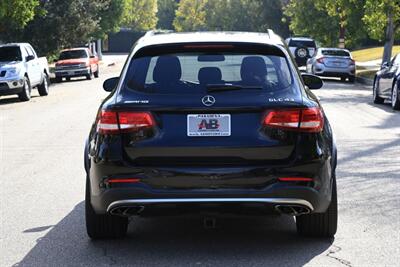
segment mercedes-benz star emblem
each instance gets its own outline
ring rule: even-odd
[[[202,103],[206,106],[211,106],[215,103],[215,99],[214,97],[210,95],[207,95],[202,98]]]

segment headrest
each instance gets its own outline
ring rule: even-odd
[[[198,79],[200,84],[205,84],[220,83],[222,79],[222,75],[221,70],[217,67],[204,67],[200,69],[198,75]]]
[[[153,71],[153,80],[158,83],[171,83],[179,81],[181,78],[182,73],[180,61],[179,61],[178,57],[174,56],[160,56],[157,60],[155,67]]]
[[[266,64],[263,58],[259,56],[250,56],[243,58],[241,66],[241,77],[243,81],[248,80],[253,80],[256,78],[261,78],[267,74],[267,69]]]

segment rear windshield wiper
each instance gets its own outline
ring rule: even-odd
[[[262,87],[258,86],[245,86],[230,84],[208,84],[207,86],[206,84],[207,92],[227,91],[233,90],[252,89],[260,90],[263,89]]]

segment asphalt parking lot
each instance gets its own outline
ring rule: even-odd
[[[323,88],[314,92],[319,96],[336,134],[339,158],[337,171],[339,210],[339,228],[334,241],[299,237],[296,233],[294,221],[291,217],[217,217],[216,229],[204,229],[201,217],[168,217],[133,220],[128,231],[128,237],[122,240],[90,241],[85,232],[84,209],[84,194],[85,176],[83,166],[83,152],[84,142],[100,102],[108,94],[101,89],[104,79],[118,75],[122,66],[121,62],[111,67],[103,67],[100,78],[90,81],[76,79],[71,82],[53,85],[48,97],[39,97],[35,90],[31,102],[21,102],[14,96],[0,98],[0,174],[1,266],[231,266],[398,266],[400,258],[400,112],[393,111],[389,104],[376,106],[372,102],[370,88],[357,84],[342,83],[334,80],[326,81]]]

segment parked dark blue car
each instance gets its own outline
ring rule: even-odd
[[[400,54],[398,54],[389,62],[382,64],[381,70],[377,72],[374,79],[373,92],[373,99],[374,103],[378,104],[382,104],[385,99],[391,100],[391,105],[394,110],[400,110],[400,58]]]
[[[266,215],[271,213],[286,214],[295,217],[299,234],[327,237],[334,236],[337,226],[336,169],[336,149],[329,122],[317,98],[310,90],[322,87],[322,79],[310,74],[300,74],[283,41],[280,37],[270,31],[264,34],[224,32],[178,33],[147,35],[136,43],[120,76],[104,82],[104,89],[111,92],[101,105],[87,141],[85,150],[86,188],[86,223],[88,235],[93,238],[119,237],[126,234],[129,217],[211,212],[222,212]]]

